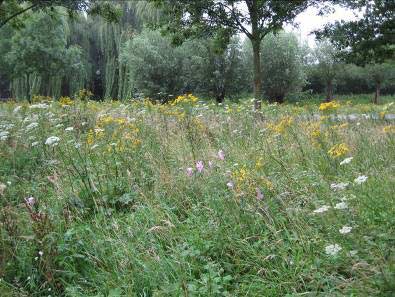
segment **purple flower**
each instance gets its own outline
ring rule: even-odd
[[[256,197],[258,201],[263,200],[264,196],[262,192],[259,188],[256,188]]]
[[[223,150],[219,150],[218,153],[218,157],[220,160],[224,160],[225,158],[225,154]]]
[[[193,168],[189,167],[186,169],[186,172],[187,176],[191,177],[193,174]]]
[[[196,168],[200,174],[203,170],[204,166],[203,161],[197,161],[196,164]]]
[[[233,189],[234,187],[234,183],[231,181],[230,181],[226,184],[228,188],[229,189]]]
[[[30,207],[33,207],[36,201],[34,197],[27,197],[29,198],[25,198],[25,200],[26,204]]]

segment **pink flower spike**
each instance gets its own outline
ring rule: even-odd
[[[256,188],[256,197],[258,201],[259,201],[263,200],[264,196],[262,192],[259,188]]]
[[[234,187],[234,183],[231,181],[230,181],[226,184],[228,188],[229,189],[233,189]]]
[[[196,164],[196,168],[200,174],[203,170],[204,166],[203,161],[197,161]]]
[[[33,207],[36,201],[34,197],[27,197],[29,198],[25,198],[25,200],[26,204],[30,207]]]
[[[218,153],[218,157],[220,160],[224,160],[225,158],[225,154],[223,150],[219,150]]]
[[[187,176],[192,177],[193,173],[193,168],[190,167],[186,169],[186,172]]]

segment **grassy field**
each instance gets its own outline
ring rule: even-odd
[[[59,102],[33,104],[10,102],[0,104],[0,296],[391,296],[395,295],[395,121],[386,120],[385,114],[395,114],[395,98],[385,97],[382,105],[374,106],[365,100],[360,104],[357,96],[319,107],[318,101],[306,104],[264,105],[261,112],[253,112],[251,101],[221,106],[199,102],[192,96],[181,96],[172,105],[153,105],[147,102],[86,102],[63,99]],[[332,114],[366,114],[377,113],[378,119],[360,119],[349,121],[332,121]]]

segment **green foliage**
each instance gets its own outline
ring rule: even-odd
[[[82,52],[80,48],[72,46],[67,47],[68,27],[66,20],[60,17],[37,13],[26,19],[24,28],[14,31],[12,37],[9,41],[10,46],[3,59],[8,65],[10,78],[13,80],[13,95],[21,99],[29,99],[36,94],[40,94],[58,97],[60,96],[63,78],[69,73],[74,73],[69,78],[69,85],[73,88],[79,88],[86,80],[85,67],[81,61]]]
[[[395,113],[394,96],[384,98],[386,105],[369,105],[370,95],[340,97],[336,111],[319,112],[319,98],[306,104],[265,104],[260,112],[253,111],[250,100],[220,106],[200,102],[192,96],[183,96],[176,104],[154,105],[149,102],[75,102],[67,107],[55,102],[44,105],[10,102],[0,104],[0,296],[285,296],[304,295],[355,296],[392,296],[395,291],[392,280],[395,272],[393,170],[395,142],[395,126],[393,121],[383,116]],[[340,144],[349,149],[337,158],[328,153]],[[342,249],[333,255],[327,253],[325,248],[336,243]],[[349,183],[344,189],[332,187],[334,183]],[[56,145],[47,141],[50,136],[60,137]],[[200,173],[194,165],[202,160],[204,167]],[[364,183],[355,182],[362,175],[368,176]],[[354,157],[349,163],[340,164],[347,157]],[[348,226],[350,233],[339,232]],[[367,120],[366,115],[378,116]],[[192,175],[186,174],[190,166]]]
[[[31,0],[27,1],[23,0],[2,0],[0,3],[0,30],[9,23],[16,28],[20,28],[25,25],[22,19],[19,18],[20,14],[24,16],[25,12],[36,11],[52,14],[55,9],[60,7],[66,9],[70,16],[74,15],[78,12],[87,12],[92,15],[99,15],[109,21],[115,21],[119,19],[120,11],[113,6],[110,1],[84,0]]]
[[[230,45],[222,52],[217,52],[214,41],[201,39],[189,41],[178,47],[173,47],[168,39],[162,36],[156,31],[144,31],[143,33],[128,41],[122,50],[122,61],[127,67],[130,79],[130,83],[135,90],[135,94],[140,93],[151,98],[167,101],[170,95],[174,96],[188,92],[192,92],[210,96],[233,95],[238,93],[245,88],[247,70],[240,55],[241,49],[238,40],[234,39]]]
[[[222,49],[230,39],[230,36],[236,33],[240,33],[245,34],[252,44],[253,52],[254,93],[256,104],[256,108],[259,108],[259,101],[261,98],[261,82],[262,78],[260,62],[260,49],[261,41],[268,33],[280,31],[283,25],[290,22],[313,1],[300,0],[288,1],[258,0],[248,1],[216,1],[212,0],[204,1],[192,1],[182,0],[178,1],[158,0],[150,0],[154,3],[163,11],[164,17],[160,19],[159,26],[172,37],[174,43],[179,44],[185,40],[192,37],[217,37],[217,45]]]
[[[285,97],[288,93],[300,91],[305,83],[305,76],[302,61],[302,54],[300,46],[295,35],[290,33],[281,32],[275,35],[271,34],[266,36],[262,42],[262,62],[263,90],[269,100],[272,101],[283,102]]]
[[[395,2],[388,0],[376,0],[372,1],[364,0],[341,0],[342,3],[352,8],[358,8],[363,9],[364,13],[360,20],[345,22],[346,23],[337,22],[331,25],[327,25],[319,34],[320,38],[330,38],[332,43],[340,49],[344,57],[349,61],[363,65],[376,62],[382,63],[388,59],[395,59],[395,41],[394,37],[395,31]]]
[[[180,59],[177,59],[174,49],[166,38],[163,38],[158,32],[150,31],[145,32],[126,43],[123,52],[124,58],[129,68],[130,78],[130,82],[132,86],[141,92],[146,96],[157,99],[158,93],[163,93],[166,95],[175,95],[182,87],[179,77],[183,74],[180,72],[181,66]]]

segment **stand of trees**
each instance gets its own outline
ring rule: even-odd
[[[56,97],[71,96],[83,88],[91,90],[97,99],[110,98],[123,100],[131,98],[148,97],[164,102],[179,94],[191,92],[223,102],[225,98],[240,97],[253,92],[257,109],[262,98],[274,102],[282,102],[292,95],[308,90],[318,93],[326,93],[325,100],[333,100],[335,93],[374,93],[373,101],[379,103],[380,94],[395,93],[395,85],[393,25],[395,8],[391,1],[372,1],[334,0],[325,2],[365,8],[365,18],[355,22],[334,24],[323,29],[318,35],[322,39],[314,49],[310,49],[293,34],[282,32],[282,26],[292,21],[297,14],[318,1],[260,1],[256,0],[236,1],[67,1],[34,1],[0,0],[0,97],[10,97],[29,100],[36,94]]]

